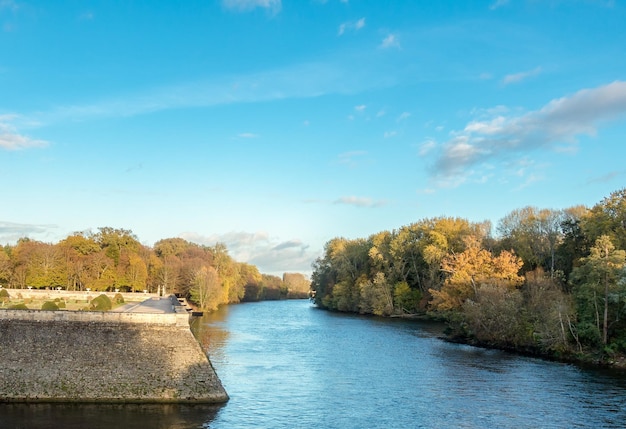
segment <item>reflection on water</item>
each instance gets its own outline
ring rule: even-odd
[[[221,406],[207,405],[193,405],[187,406],[168,404],[12,404],[0,404],[0,428],[5,429],[109,429],[113,428],[136,429],[182,429],[201,428],[211,422],[217,414]]]

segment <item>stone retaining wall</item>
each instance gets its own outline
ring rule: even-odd
[[[72,291],[49,289],[16,289],[4,288],[14,300],[18,295],[25,299],[29,298],[40,299],[53,299],[58,298],[84,300],[90,300],[102,294],[104,294],[113,299],[117,292],[89,291]],[[135,302],[140,301],[154,297],[158,297],[157,293],[129,292],[118,292],[121,294],[125,301]]]
[[[0,310],[0,402],[191,402],[214,403],[225,402],[228,397],[208,358],[189,329],[187,313],[169,314],[152,314],[22,310]]]

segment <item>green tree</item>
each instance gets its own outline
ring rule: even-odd
[[[595,319],[597,329],[601,334],[602,344],[607,345],[609,338],[609,321],[618,321],[620,316],[624,309],[624,294],[626,293],[624,281],[624,267],[626,263],[626,252],[622,250],[617,250],[608,235],[602,235],[595,241],[595,245],[590,249],[590,255],[582,260],[581,265],[574,270],[573,277],[574,282],[577,286],[575,291],[580,305],[579,312],[583,317],[593,315]],[[610,318],[610,312],[615,316]]]
[[[523,259],[525,271],[531,271],[539,266],[543,267],[549,272],[551,277],[555,276],[556,251],[563,238],[561,226],[566,217],[565,212],[561,210],[539,209],[531,206],[515,210],[499,221],[498,231],[502,238],[502,247],[508,249],[512,249]]]

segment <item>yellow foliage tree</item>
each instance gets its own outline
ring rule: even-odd
[[[465,251],[457,254],[448,254],[442,261],[441,268],[448,276],[441,290],[429,289],[432,296],[431,304],[434,309],[441,311],[452,310],[460,308],[466,300],[475,296],[481,285],[488,284],[509,289],[513,289],[523,283],[523,278],[518,273],[523,264],[522,260],[513,253],[506,251],[501,252],[498,256],[494,256],[491,252],[481,247],[480,243],[476,237],[468,237],[465,241],[467,246]]]

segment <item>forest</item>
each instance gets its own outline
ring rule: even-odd
[[[225,244],[218,243],[214,246],[204,246],[189,242],[181,238],[171,238],[160,240],[152,247],[144,246],[130,230],[102,227],[96,233],[86,232],[75,233],[54,244],[22,238],[16,244],[0,247],[0,286],[19,289],[32,288],[60,288],[71,291],[93,291],[156,292],[160,290],[186,297],[203,310],[214,310],[221,304],[251,301],[307,297],[310,283],[302,273],[286,273],[281,277],[260,273],[256,266],[235,261],[229,255]]]
[[[326,243],[323,255],[314,262],[311,287],[316,305],[324,309],[396,317],[432,317],[447,321],[449,339],[568,360],[620,364],[626,351],[626,189],[620,189],[590,208],[581,205],[561,210],[526,207],[514,210],[498,222],[495,235],[490,221],[475,223],[460,218],[444,217],[424,219],[391,231],[384,231],[359,239],[334,238]]]

